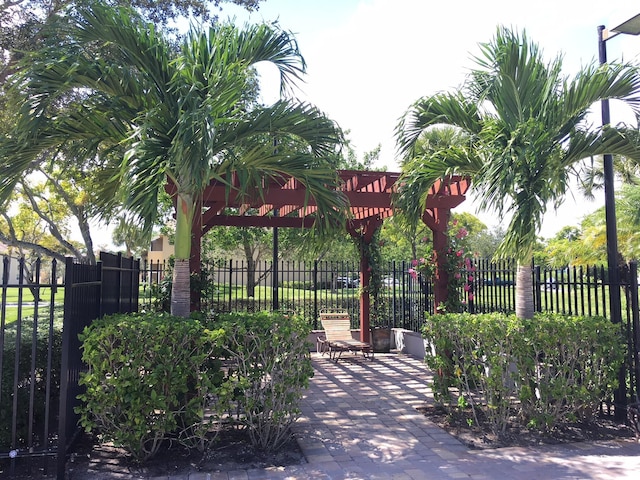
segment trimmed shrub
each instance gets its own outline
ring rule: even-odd
[[[102,441],[110,441],[124,448],[136,461],[143,461],[154,456],[165,439],[174,438],[190,446],[206,447],[208,426],[215,418],[205,416],[208,400],[222,381],[223,376],[215,354],[223,331],[206,329],[199,320],[185,319],[160,313],[145,313],[109,316],[96,321],[80,335],[83,345],[83,360],[88,366],[88,371],[81,374],[80,384],[86,386],[86,392],[79,397],[84,403],[78,410],[81,425],[89,432],[95,431]]]
[[[523,333],[526,340],[525,351],[518,355],[518,368],[521,385],[519,392],[523,417],[529,425],[547,430],[564,421],[589,421],[597,411],[602,400],[608,397],[617,386],[617,375],[625,355],[625,344],[620,332],[620,326],[613,324],[603,317],[571,317],[548,313],[537,315],[535,319],[523,322]]]
[[[259,312],[254,314],[238,313],[221,315],[217,323],[225,332],[224,347],[229,367],[228,376],[221,390],[224,400],[220,404],[235,404],[237,413],[237,421],[247,429],[253,445],[266,451],[275,450],[291,438],[290,426],[300,415],[299,403],[313,373],[309,354],[310,346],[306,339],[310,329],[304,318],[277,313]]]
[[[456,387],[460,395],[458,404],[471,405],[476,422],[480,411],[484,413],[496,435],[503,435],[512,416],[519,416],[527,426],[548,430],[562,422],[581,420],[588,420],[617,385],[617,373],[624,359],[625,346],[618,327],[601,317],[576,317],[553,314],[537,314],[533,320],[528,321],[498,313],[481,315],[459,314],[445,314],[428,316],[423,333],[434,347],[424,360],[435,372],[433,389],[436,400],[446,403],[452,401],[448,387]]]
[[[438,393],[437,399],[444,401],[450,400],[448,388],[452,385],[459,390],[461,397],[459,403],[471,405],[477,423],[479,410],[483,411],[495,434],[502,435],[513,412],[513,404],[511,400],[515,392],[515,383],[513,367],[514,355],[520,335],[515,317],[507,317],[501,314],[472,315],[467,313],[457,314],[453,313],[429,316],[423,333],[435,344],[435,355],[428,355],[425,359],[430,368],[439,369],[434,388]]]

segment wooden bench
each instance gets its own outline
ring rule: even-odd
[[[355,353],[360,352],[366,357],[373,359],[373,349],[371,344],[357,340],[352,337],[351,326],[351,321],[348,312],[320,312],[320,321],[324,330],[324,336],[318,337],[317,347],[317,351],[323,355],[328,354],[329,358],[337,362],[343,352],[350,351]]]

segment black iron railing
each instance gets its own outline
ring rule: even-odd
[[[1,302],[0,307],[0,476],[48,474],[51,459],[57,458],[56,474],[59,479],[65,478],[65,461],[71,444],[79,431],[78,418],[74,410],[78,404],[77,395],[82,391],[78,383],[80,372],[84,370],[78,334],[95,319],[108,313],[137,311],[140,273],[139,262],[116,255],[102,253],[98,265],[77,264],[69,257],[62,269],[56,260],[47,263],[37,258],[32,265],[24,259],[3,258],[0,291]]]

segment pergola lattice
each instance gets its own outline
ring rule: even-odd
[[[191,271],[200,271],[201,237],[215,226],[269,227],[310,228],[315,220],[316,205],[313,198],[306,198],[306,188],[293,178],[278,180],[271,180],[263,186],[264,194],[248,200],[218,181],[212,181],[203,194],[201,204],[202,215],[194,220],[192,236],[192,256],[190,260]],[[400,173],[387,172],[339,170],[339,176],[342,181],[339,189],[349,201],[351,216],[347,223],[347,230],[354,238],[361,237],[368,244],[376,230],[381,226],[384,219],[392,216],[394,210],[390,198],[396,188]],[[455,176],[436,183],[431,189],[426,201],[423,220],[433,233],[433,244],[436,251],[444,251],[447,245],[446,232],[451,210],[463,202],[470,183],[465,177]],[[363,288],[360,300],[360,335],[362,341],[369,341],[369,296],[367,287],[370,281],[367,259],[361,254],[360,263],[360,284]],[[446,298],[447,280],[442,268],[437,268],[440,273],[436,275],[434,293],[436,306]],[[176,188],[170,181],[165,189],[175,199]],[[238,214],[228,215],[228,208],[236,209]]]

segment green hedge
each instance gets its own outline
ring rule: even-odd
[[[311,346],[307,340],[310,328],[302,317],[262,312],[251,315],[239,313],[221,315],[217,323],[225,332],[224,349],[230,365],[227,379],[223,387],[227,398],[236,404],[238,415],[237,421],[247,428],[253,444],[264,450],[275,450],[290,438],[289,426],[300,416],[299,403],[313,373],[309,354]]]
[[[202,427],[204,403],[207,396],[216,390],[222,379],[219,363],[210,361],[219,345],[223,331],[207,330],[199,320],[181,318],[159,313],[105,316],[87,328],[80,337],[83,343],[83,359],[89,370],[81,375],[80,384],[86,386],[86,392],[79,397],[84,402],[78,410],[81,416],[81,425],[89,432],[96,431],[102,440],[123,446],[136,460],[142,461],[154,456],[166,438],[191,439],[205,434]]]
[[[437,400],[451,403],[450,386],[459,390],[458,405],[472,407],[476,423],[479,418],[479,412],[483,412],[497,435],[503,434],[509,422],[514,416],[527,426],[548,430],[563,422],[589,420],[617,385],[617,373],[624,359],[625,343],[618,326],[601,317],[577,317],[554,314],[537,314],[533,320],[521,320],[513,316],[496,313],[479,315],[459,314],[445,314],[428,316],[423,333],[432,345],[425,362],[434,370],[434,394]]]
[[[95,431],[101,441],[112,442],[126,449],[135,460],[144,461],[156,454],[164,441],[170,439],[187,448],[207,449],[229,423],[248,430],[254,444],[266,450],[275,449],[290,437],[289,425],[299,416],[298,403],[312,373],[307,340],[308,329],[300,318],[266,313],[224,315],[214,319],[184,319],[161,313],[116,315],[96,321],[82,333],[83,359],[90,368],[79,380],[87,389],[80,397],[84,404],[77,410],[81,415],[81,424],[88,431]]]

